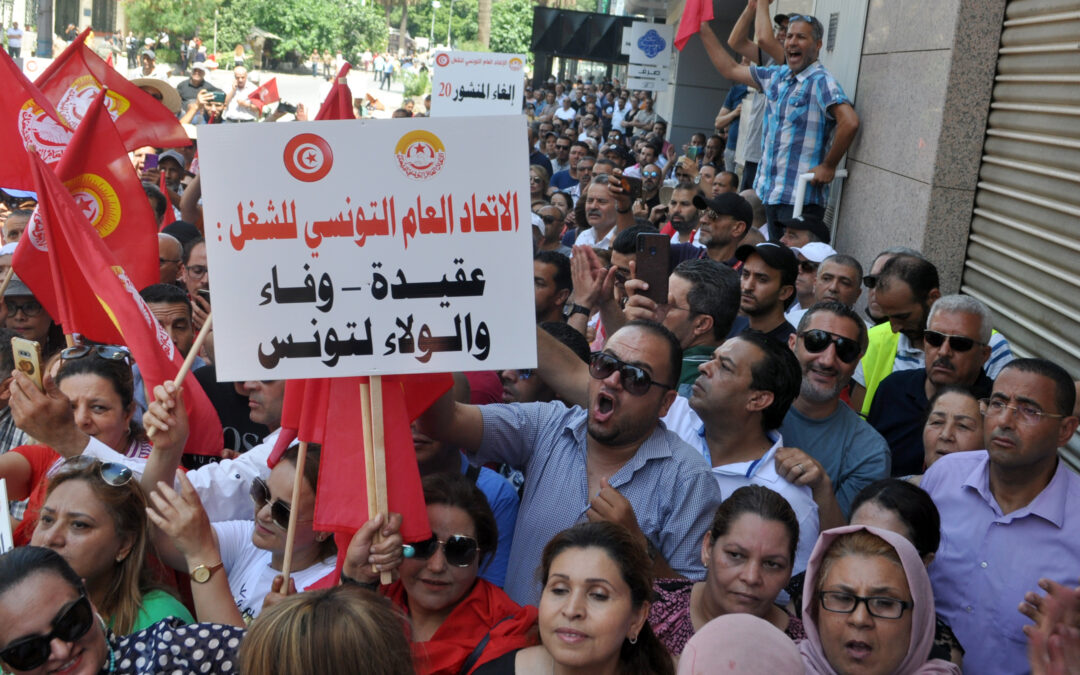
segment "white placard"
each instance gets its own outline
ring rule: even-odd
[[[621,40],[621,48],[620,53],[624,55],[630,55],[632,46],[631,35],[631,26],[627,25],[622,27]]]
[[[648,78],[639,78],[629,77],[627,83],[627,87],[632,90],[659,91],[667,91],[667,80],[660,80]]]
[[[22,69],[27,78],[33,81],[42,74],[53,61],[51,58],[35,57],[24,57],[23,62]]]
[[[217,373],[220,381],[262,380],[533,367],[536,356],[531,224],[526,151],[523,116],[494,116],[479,118],[416,118],[209,126],[200,131],[204,213],[214,318]]]
[[[9,506],[6,485],[6,479],[0,479],[0,554],[6,553],[14,547]]]
[[[658,66],[629,64],[627,74],[628,78],[635,78],[659,80],[666,81],[670,79],[670,68],[666,66]]]
[[[672,40],[673,42],[675,25],[640,21],[632,23],[631,30],[631,50],[628,61],[632,64],[645,64],[657,66],[670,66]]]
[[[519,115],[523,108],[525,55],[514,54],[450,51],[436,53],[432,70],[432,116],[438,117],[488,115]]]

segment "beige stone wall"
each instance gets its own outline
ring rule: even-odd
[[[849,177],[844,185],[834,246],[869,264],[876,252],[891,246],[904,245],[923,250],[941,271],[943,292],[954,292],[959,288],[1006,0],[871,0],[867,16],[856,103],[862,127],[848,154]]]

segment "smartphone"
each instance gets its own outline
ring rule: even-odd
[[[699,146],[689,146],[687,149],[686,156],[691,159],[696,159],[700,155],[701,149]]]
[[[144,171],[148,170],[157,169],[159,162],[159,155],[151,153],[144,156],[144,164],[143,169]]]
[[[197,288],[197,294],[209,305],[211,302],[210,293],[209,289],[205,288]]]
[[[668,282],[670,263],[670,238],[666,235],[655,233],[642,233],[637,235],[636,246],[636,278],[645,281],[650,288],[643,294],[658,304],[665,304],[668,300]]]
[[[17,337],[13,337],[11,341],[15,365],[15,369],[26,373],[39,389],[43,389],[41,363],[41,348],[38,342]]]
[[[211,101],[217,103],[224,103],[226,98],[226,93],[223,91],[216,91],[212,93],[212,97]]]

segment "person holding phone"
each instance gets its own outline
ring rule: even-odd
[[[5,315],[4,327],[14,332],[16,336],[39,343],[42,351],[42,359],[46,360],[57,350],[64,346],[64,337],[61,329],[52,319],[40,302],[35,298],[33,292],[14,274],[3,295]]]

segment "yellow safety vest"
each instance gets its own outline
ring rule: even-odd
[[[864,417],[868,415],[875,392],[882,380],[892,372],[898,346],[899,333],[892,333],[890,323],[886,322],[873,327],[868,330],[868,344],[867,349],[861,361],[863,372],[866,392],[861,409],[861,413]]]

